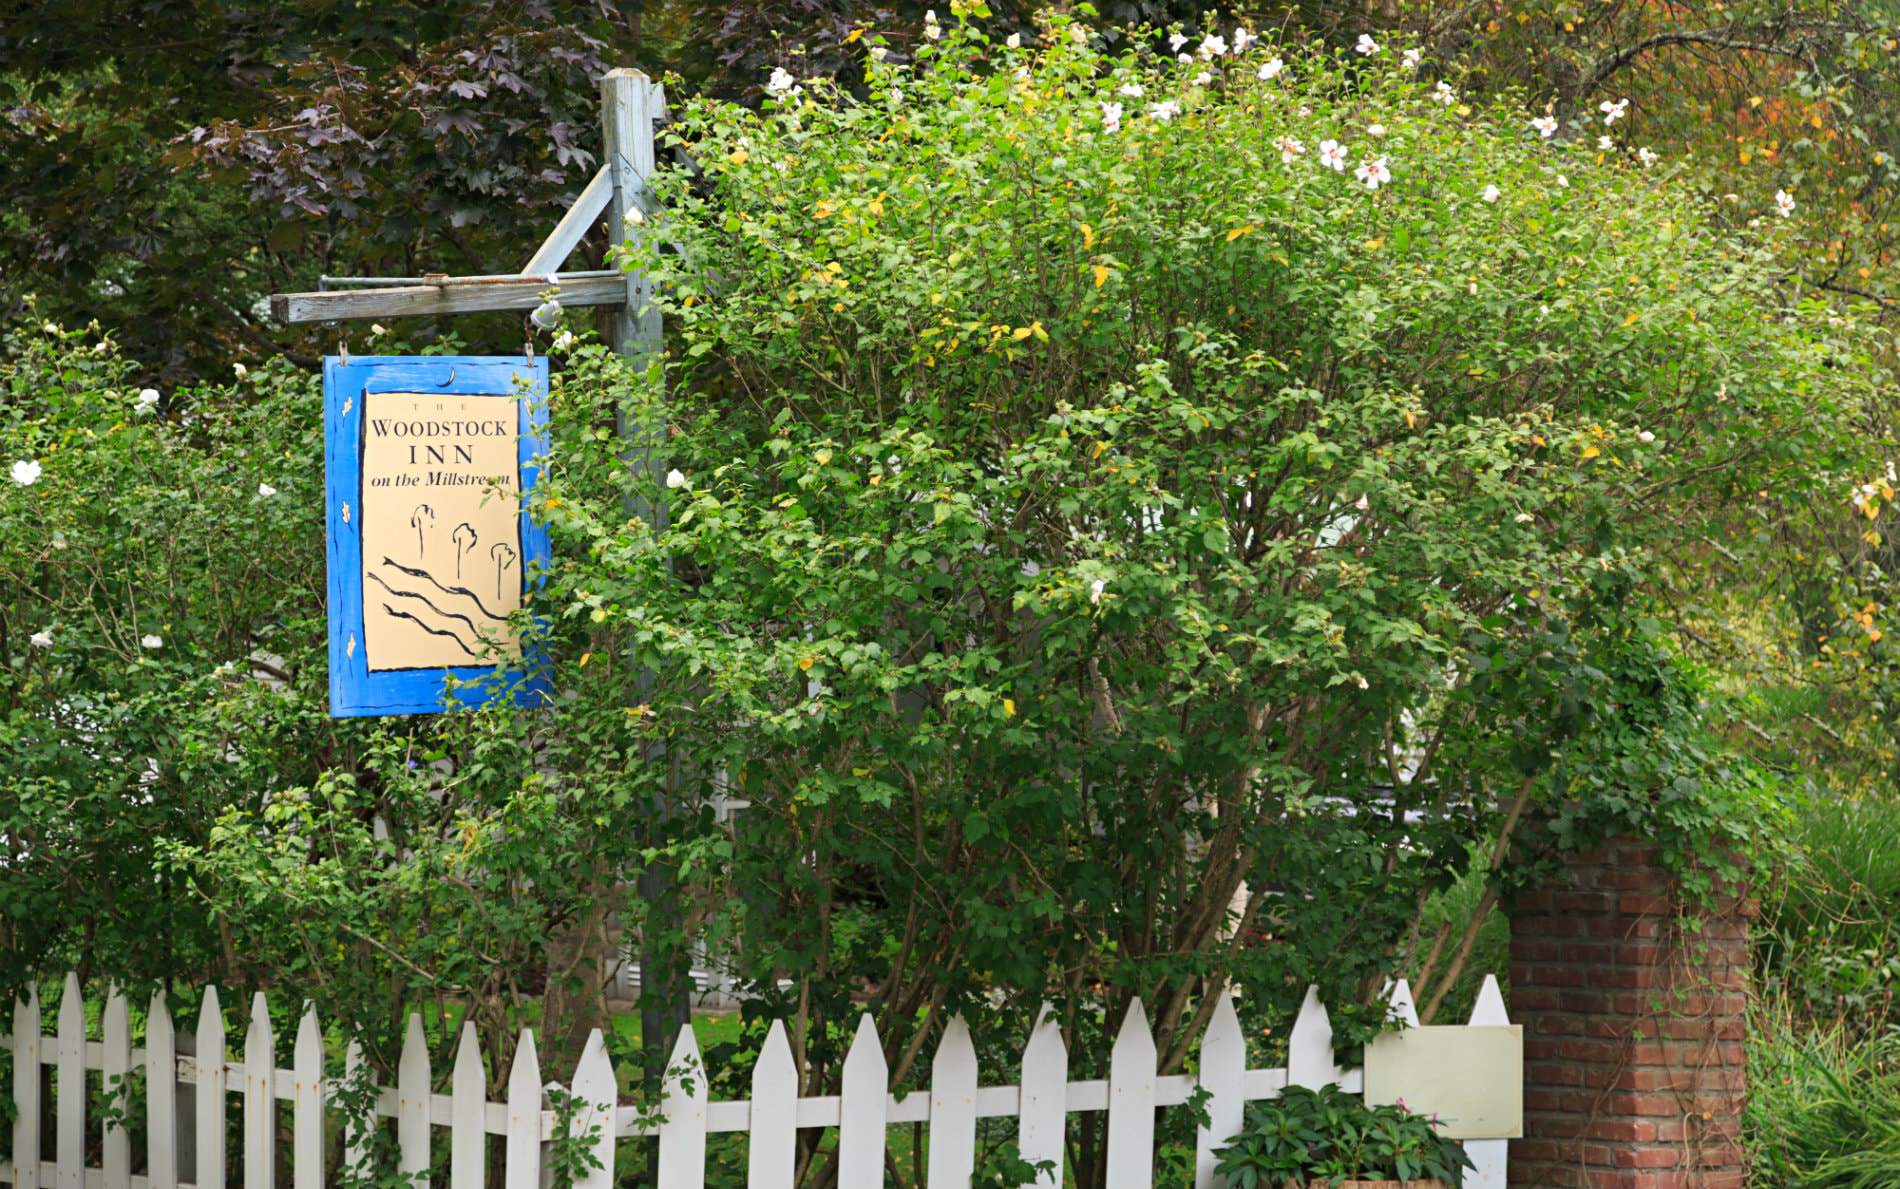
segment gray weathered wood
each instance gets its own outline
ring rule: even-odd
[[[624,68],[610,71],[600,80],[606,165],[610,178],[610,195],[606,210],[609,245],[618,246],[631,236],[644,233],[647,217],[656,211],[648,183],[655,170],[653,128],[664,116],[665,101],[663,89],[638,71]],[[625,354],[643,354],[658,350],[661,342],[660,312],[653,304],[651,283],[642,273],[627,273],[623,283],[624,303],[616,314],[610,339],[615,349]],[[628,220],[629,212],[636,212],[635,221]]]
[[[618,305],[626,300],[627,282],[618,276],[562,278],[552,286],[544,275],[482,281],[478,283],[409,286],[343,291],[276,294],[271,297],[272,318],[283,323],[438,315],[535,309],[549,292],[565,307]]]
[[[607,209],[612,196],[613,182],[611,166],[603,165],[522,269],[522,274],[540,276],[560,270],[586,233],[602,216]]]

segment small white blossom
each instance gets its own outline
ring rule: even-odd
[[[42,465],[36,460],[19,460],[13,463],[11,470],[11,476],[14,482],[21,486],[30,486],[40,479],[42,472]]]
[[[1601,151],[1610,151],[1614,149],[1615,145],[1613,137],[1607,134],[1600,134],[1597,139],[1597,148]]]
[[[1177,54],[1177,61],[1183,64],[1188,64],[1194,61],[1193,56],[1184,51]]]
[[[1778,189],[1774,198],[1780,216],[1785,219],[1791,216],[1796,206],[1795,201],[1787,191]]]
[[[373,322],[368,333],[371,338],[379,337],[387,333],[387,329],[380,324]]]
[[[1005,43],[1008,48],[1013,49],[1021,48],[1021,37],[1020,33],[1011,33],[1006,39]]]
[[[1529,523],[1534,520],[1534,516],[1529,512],[1520,512],[1514,518],[1515,523]]]
[[[1649,167],[1658,159],[1658,155],[1646,146],[1639,149],[1637,154],[1639,162],[1645,167]]]
[[[30,642],[33,646],[43,649],[50,648],[54,642],[50,630],[43,630],[33,634],[30,638]]]
[[[51,542],[52,546],[55,550],[65,550],[68,546],[68,542],[62,532],[56,532]]]
[[[148,650],[156,650],[163,647],[163,641],[162,637],[156,634],[148,634],[141,637],[141,646]]]
[[[1257,71],[1257,78],[1263,81],[1268,81],[1278,76],[1284,69],[1285,64],[1280,56],[1275,56],[1262,64]]]
[[[1106,580],[1096,579],[1091,583],[1090,594],[1090,604],[1099,604],[1106,589]]]
[[[1346,166],[1347,148],[1335,140],[1327,139],[1319,143],[1319,159],[1323,168],[1330,168],[1336,172],[1343,172]]]
[[[1233,41],[1233,50],[1235,54],[1244,54],[1252,44],[1259,40],[1257,36],[1249,30],[1243,27],[1235,30]]]
[[[1148,109],[1148,115],[1158,122],[1167,122],[1180,113],[1181,109],[1179,103],[1173,100],[1166,100],[1152,105]]]
[[[1432,97],[1434,101],[1444,106],[1449,106],[1457,102],[1457,96],[1455,91],[1448,82],[1441,80],[1435,86]]]
[[[1217,33],[1209,33],[1204,38],[1198,49],[1200,56],[1206,60],[1225,55],[1228,50],[1227,41]]]
[[[1355,503],[1354,507],[1360,511],[1369,511],[1370,507],[1369,496],[1363,493]]]
[[[1141,98],[1145,93],[1145,89],[1140,83],[1130,82],[1119,87],[1116,93],[1122,96],[1132,98]]]
[[[1562,174],[1558,174],[1555,179],[1556,185],[1560,188],[1569,188],[1570,184],[1566,176]]]
[[[260,497],[267,498],[274,497],[277,493],[277,489],[268,483],[260,482],[257,489],[257,493]]]
[[[248,369],[246,365],[240,362],[233,363],[233,370],[237,379],[244,379],[248,374]]]
[[[1599,104],[1599,111],[1603,113],[1605,126],[1612,125],[1619,119],[1626,115],[1630,100],[1626,99],[1614,101],[1606,100]]]
[[[62,333],[61,328],[55,323],[49,321],[43,324],[42,330],[49,335],[58,335]]]
[[[874,45],[869,48],[868,53],[873,61],[883,62],[889,53],[887,47],[880,45]],[[1016,43],[1019,44],[1019,38]]]
[[[1282,163],[1291,163],[1296,156],[1304,153],[1305,149],[1303,144],[1300,140],[1287,136],[1282,136],[1274,142],[1280,151]]]
[[[552,349],[564,351],[571,349],[578,340],[572,331],[564,329],[552,340]]]
[[[1104,130],[1110,133],[1114,133],[1120,131],[1120,124],[1124,111],[1123,105],[1118,102],[1104,102],[1100,104],[1104,125]]]
[[[160,394],[156,389],[148,387],[140,390],[136,399],[135,406],[138,412],[148,412],[154,409],[160,400]]]
[[[771,73],[766,86],[767,91],[775,95],[786,95],[796,87],[796,78],[788,71],[782,67],[775,67]]]
[[[1377,42],[1368,34],[1362,33],[1354,46],[1355,52],[1363,56],[1369,56],[1377,53],[1380,48]]]
[[[942,31],[938,24],[938,19],[934,10],[927,10],[924,17],[925,25],[924,33],[927,39],[936,40],[941,37]]]
[[[1636,435],[1639,442],[1646,444],[1652,444],[1655,440],[1655,436],[1653,432],[1646,430],[1642,430]]]
[[[1558,122],[1554,116],[1545,115],[1532,119],[1530,123],[1543,139],[1549,139],[1553,137],[1558,129]]]
[[[1385,137],[1387,130],[1383,124],[1378,123],[1373,123],[1368,126],[1366,130],[1368,135],[1375,138]]]
[[[1415,48],[1409,48],[1402,53],[1402,66],[1408,70],[1416,70],[1422,62],[1422,50]]]
[[[1369,689],[1369,682],[1362,674],[1354,673],[1354,680],[1357,686],[1362,690]]]
[[[677,489],[689,487],[689,482],[686,476],[676,468],[670,470],[665,478],[665,484],[670,489]]]
[[[1364,161],[1355,171],[1355,176],[1366,185],[1369,190],[1376,191],[1383,185],[1390,182],[1391,176],[1384,155]]]
[[[1194,76],[1192,80],[1192,85],[1199,86],[1206,86],[1211,83],[1213,77],[1211,73],[1207,71],[1201,71]]]
[[[1168,41],[1170,52],[1179,52],[1189,39],[1186,35],[1177,31],[1169,36]]]
[[[1481,195],[1482,201],[1488,204],[1495,204],[1501,196],[1501,192],[1495,184],[1491,184],[1486,186]]]

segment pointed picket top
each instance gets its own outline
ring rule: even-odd
[[[1339,1074],[1334,1058],[1333,1035],[1327,1010],[1320,1000],[1316,986],[1309,986],[1289,1036],[1287,1062],[1288,1084],[1315,1089],[1338,1082]]]
[[[793,1189],[796,1158],[796,1104],[798,1096],[798,1073],[783,1021],[774,1019],[752,1073],[747,1185],[752,1189]]]
[[[1043,1003],[1021,1058],[1021,1095],[1019,1111],[1018,1151],[1021,1158],[1032,1165],[1048,1162],[1054,1167],[1039,1178],[1036,1184],[1063,1185],[1068,1057],[1066,1047],[1052,1004]]]
[[[703,1189],[705,1177],[707,1109],[709,1091],[707,1075],[691,1024],[681,1028],[663,1079],[662,1121],[659,1128],[658,1189]]]
[[[518,1040],[508,1080],[507,1121],[504,1173],[504,1189],[539,1189],[542,1097],[542,1087],[537,1052],[532,1031],[523,1027]]]
[[[596,1129],[592,1147],[600,1167],[589,1170],[575,1179],[574,1189],[613,1189],[615,1174],[614,1148],[616,1137],[618,1090],[613,1067],[600,1030],[590,1030],[570,1088],[576,1104],[570,1135],[582,1135]]]
[[[1395,1019],[1401,1022],[1407,1027],[1420,1027],[1420,1022],[1408,980],[1400,977],[1389,989],[1387,996],[1389,1019]]]
[[[277,1124],[274,1091],[274,1041],[267,999],[261,989],[253,995],[244,1045],[244,1166],[243,1189],[273,1189]]]
[[[838,1184],[856,1189],[880,1189],[884,1185],[888,1081],[888,1066],[870,1014],[863,1014],[842,1069],[841,1120],[838,1143]]]
[[[1224,1182],[1215,1175],[1216,1150],[1224,1146],[1241,1130],[1244,1107],[1245,1040],[1230,991],[1223,986],[1200,1046],[1199,1084],[1208,1094],[1206,1105],[1208,1123],[1197,1132],[1195,1189],[1220,1189]]]
[[[147,1175],[150,1189],[175,1189],[178,1183],[176,1146],[177,1118],[176,1096],[178,1083],[175,1029],[164,989],[154,990],[149,1006],[146,1024],[146,1059]]]
[[[486,1079],[477,1032],[472,1022],[464,1016],[451,1078],[450,1189],[483,1189],[485,1180],[486,1134],[485,1127]]]
[[[427,1043],[420,1015],[411,1012],[406,1026],[404,1042],[399,1059],[397,1081],[397,1130],[399,1154],[399,1171],[412,1189],[429,1189],[431,1156],[430,1107],[433,1079]]]
[[[292,1168],[294,1189],[324,1189],[324,1100],[323,1047],[320,1025],[314,1004],[307,1003],[299,1027],[293,1054],[293,1161]]]
[[[1503,1026],[1511,1023],[1496,976],[1488,973],[1484,978],[1479,992],[1475,1000],[1469,1023],[1473,1025]]]
[[[949,1019],[932,1062],[931,1102],[929,1124],[928,1184],[931,1189],[966,1189],[974,1174],[976,1127],[975,1097],[978,1079],[977,1056],[967,1023],[960,1014]]]
[[[1152,1189],[1157,1051],[1142,1003],[1139,998],[1131,1000],[1110,1056],[1106,1189]]]
[[[57,1021],[56,1056],[57,1084],[55,1146],[58,1189],[83,1189],[86,1149],[85,1115],[88,1095],[85,1084],[85,1008],[76,973],[69,971],[65,979]]]
[[[109,988],[102,1024],[101,1083],[107,1102],[118,1108],[116,1121],[109,1117],[104,1124],[101,1153],[101,1165],[106,1189],[131,1189],[130,1140],[124,1123],[130,1103],[131,1041],[129,1004],[121,989],[115,985]]]
[[[13,1022],[13,1101],[16,1107],[12,1147],[15,1189],[40,1189],[41,1071],[42,1025],[40,1001],[35,987],[29,983],[24,998],[16,998]]]
[[[194,1056],[197,1067],[195,1094],[195,1181],[202,1186],[223,1187],[226,1179],[226,1033],[218,990],[215,986],[206,986],[199,1007]]]

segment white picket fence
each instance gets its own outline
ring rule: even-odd
[[[840,1095],[800,1099],[792,1052],[782,1025],[775,1023],[753,1072],[751,1101],[712,1102],[691,1029],[683,1031],[673,1056],[661,1122],[644,1123],[637,1108],[617,1105],[616,1075],[599,1032],[592,1035],[571,1082],[571,1134],[588,1136],[601,1167],[579,1180],[577,1189],[613,1189],[614,1147],[623,1137],[658,1135],[658,1189],[704,1189],[708,1134],[746,1131],[749,1189],[792,1189],[798,1129],[837,1128],[838,1184],[846,1189],[882,1189],[887,1127],[927,1121],[929,1189],[968,1187],[975,1162],[977,1119],[1015,1117],[1021,1157],[1054,1163],[1061,1186],[1066,1115],[1106,1110],[1109,1189],[1151,1189],[1156,1108],[1177,1105],[1205,1086],[1210,1120],[1198,1135],[1195,1189],[1218,1189],[1213,1152],[1239,1129],[1244,1102],[1276,1096],[1288,1084],[1360,1091],[1361,1071],[1337,1067],[1327,1012],[1310,989],[1290,1035],[1286,1068],[1247,1069],[1245,1040],[1231,998],[1223,994],[1200,1046],[1198,1075],[1157,1075],[1157,1051],[1141,1003],[1131,1004],[1113,1046],[1107,1079],[1069,1081],[1067,1049],[1057,1024],[1045,1013],[1022,1053],[1019,1085],[980,1086],[976,1054],[965,1022],[950,1020],[933,1059],[930,1092],[890,1096],[884,1052],[868,1015],[862,1019],[845,1062]],[[89,1040],[79,981],[67,976],[53,1036],[44,1036],[37,994],[15,1004],[12,1035],[0,1040],[13,1053],[13,1161],[0,1164],[0,1180],[22,1189],[224,1189],[228,1150],[241,1153],[243,1189],[275,1189],[280,1102],[291,1103],[291,1189],[323,1189],[326,1179],[325,1111],[337,1088],[325,1067],[323,1034],[314,1008],[301,1016],[291,1070],[274,1068],[272,1023],[264,994],[254,996],[241,1060],[228,1061],[216,989],[206,990],[196,1029],[195,1055],[179,1054],[172,1020],[161,996],[152,998],[143,1046],[133,1046],[127,998],[113,993],[103,1010],[101,1040]],[[420,1019],[412,1015],[394,1086],[377,1089],[377,1114],[394,1122],[400,1170],[428,1189],[432,1127],[449,1130],[449,1189],[484,1189],[490,1135],[505,1137],[504,1189],[541,1189],[545,1143],[556,1134],[531,1033],[522,1031],[503,1102],[486,1101],[484,1066],[472,1026],[463,1028],[447,1094],[436,1093]],[[101,1071],[108,1087],[140,1067],[146,1071],[146,1173],[134,1176],[129,1132],[111,1118],[97,1120],[101,1165],[89,1168],[87,1071]],[[1467,1141],[1476,1169],[1465,1182],[1474,1189],[1504,1189],[1506,1140]],[[42,1151],[41,1065],[54,1068],[54,1151],[49,1162]],[[1509,1023],[1494,979],[1486,978],[1471,1024]],[[232,1150],[226,1130],[226,1094],[243,1096],[242,1141]],[[193,1135],[179,1131],[178,1087],[182,1082],[196,1098]],[[1401,981],[1390,995],[1397,1014],[1416,1025],[1409,989]],[[196,1179],[180,1181],[179,1140],[189,1142]],[[361,1060],[352,1046],[345,1070]]]

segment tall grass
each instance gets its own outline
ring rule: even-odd
[[[1755,1167],[1751,1184],[1778,1189],[1893,1189],[1900,1184],[1900,1033],[1891,1032],[1872,1040],[1857,1039],[1845,1024],[1819,1025],[1784,999],[1763,999],[1754,1010],[1749,1047],[1750,1098],[1744,1126]]]

